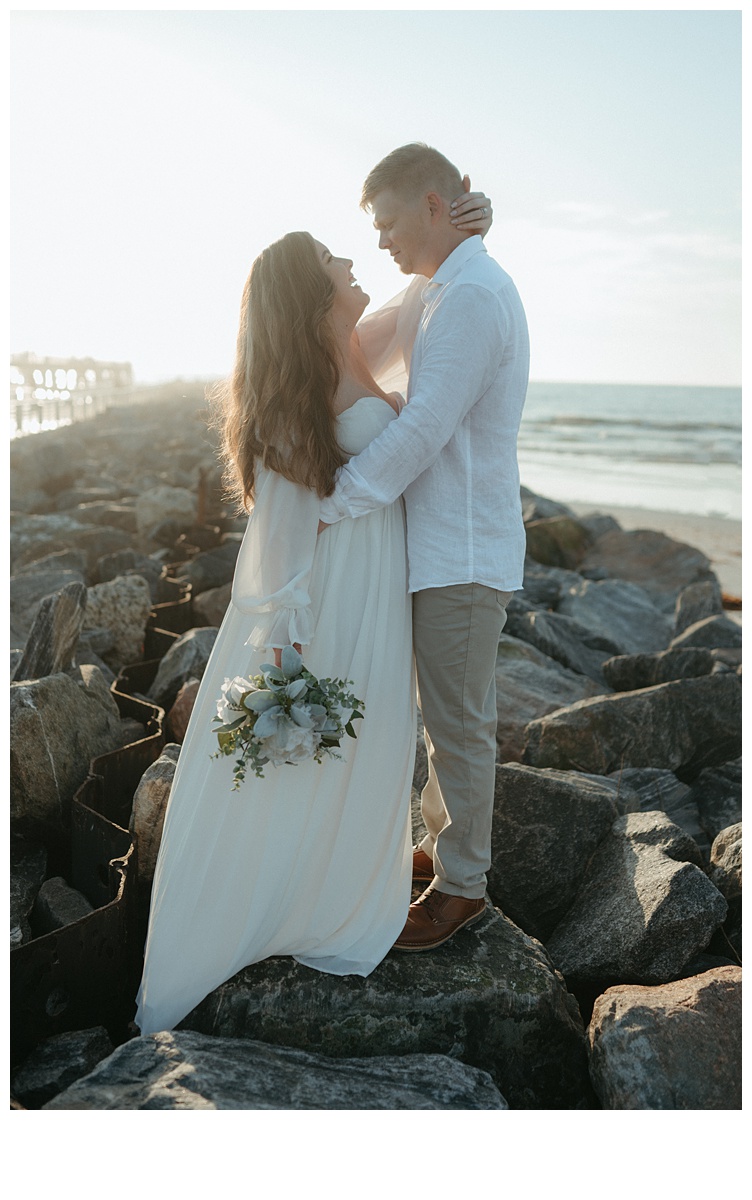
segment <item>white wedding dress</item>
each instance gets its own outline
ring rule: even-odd
[[[176,770],[154,880],[144,968],[135,1021],[143,1034],[172,1028],[213,989],[247,965],[271,956],[290,955],[307,967],[335,974],[368,975],[388,952],[404,926],[410,900],[412,868],[410,794],[416,738],[416,715],[403,501],[354,520],[345,519],[317,536],[318,500],[315,494],[270,471],[263,471],[236,566],[231,601],[206,668]],[[354,694],[365,702],[365,720],[357,722],[358,738],[342,740],[343,759],[266,768],[261,780],[249,771],[239,791],[232,791],[233,758],[211,759],[217,743],[211,722],[224,678],[252,674],[274,655],[265,647],[310,641],[303,649],[304,662],[314,675],[352,679]],[[338,417],[340,443],[347,454],[357,454],[397,416],[384,400],[367,395]]]

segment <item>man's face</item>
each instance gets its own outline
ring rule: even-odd
[[[404,274],[433,274],[433,256],[430,249],[433,229],[429,204],[425,197],[415,200],[407,200],[391,190],[385,190],[376,194],[372,202],[373,223],[379,234],[379,248],[387,250]]]

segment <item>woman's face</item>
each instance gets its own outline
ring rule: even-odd
[[[333,305],[333,312],[353,320],[357,321],[369,303],[370,297],[362,289],[352,274],[352,260],[333,256],[327,247],[320,242],[314,241],[323,267],[332,280],[336,289]]]

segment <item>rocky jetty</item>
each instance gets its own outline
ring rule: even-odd
[[[183,386],[137,409],[115,409],[78,426],[17,441],[11,454],[11,974],[13,1005],[12,1098],[13,1108],[174,1109],[444,1108],[449,1109],[740,1108],[741,850],[741,629],[704,554],[653,529],[624,531],[608,513],[577,517],[564,505],[521,489],[528,544],[524,590],[513,597],[497,655],[498,757],[486,917],[430,955],[389,955],[368,978],[323,976],[282,957],[249,966],[208,995],[176,1030],[138,1039],[132,1026],[148,903],[167,799],[198,687],[226,608],[244,522],[222,507],[215,447],[202,390]],[[419,725],[413,801],[414,834],[421,837],[418,794],[428,771]]]

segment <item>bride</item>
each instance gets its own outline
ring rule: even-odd
[[[411,345],[422,308],[420,293],[426,281],[417,277],[403,295],[368,318],[355,330],[370,299],[353,278],[351,260],[336,257],[306,232],[288,234],[262,252],[253,265],[243,293],[235,369],[222,401],[223,452],[229,489],[250,513],[233,580],[232,597],[204,674],[175,773],[155,874],[136,1023],[143,1034],[172,1028],[211,991],[244,967],[273,955],[290,955],[307,967],[335,974],[369,975],[403,930],[410,900],[412,873],[410,794],[417,735],[403,501],[318,532],[319,497],[332,493],[335,471],[398,417],[403,398],[382,388],[406,375],[403,348]],[[266,768],[264,779],[251,776],[234,792],[231,758],[211,758],[218,745],[211,725],[224,678],[253,675],[288,643],[300,648],[313,675],[349,679],[366,709],[355,740],[341,746],[342,759]]]

